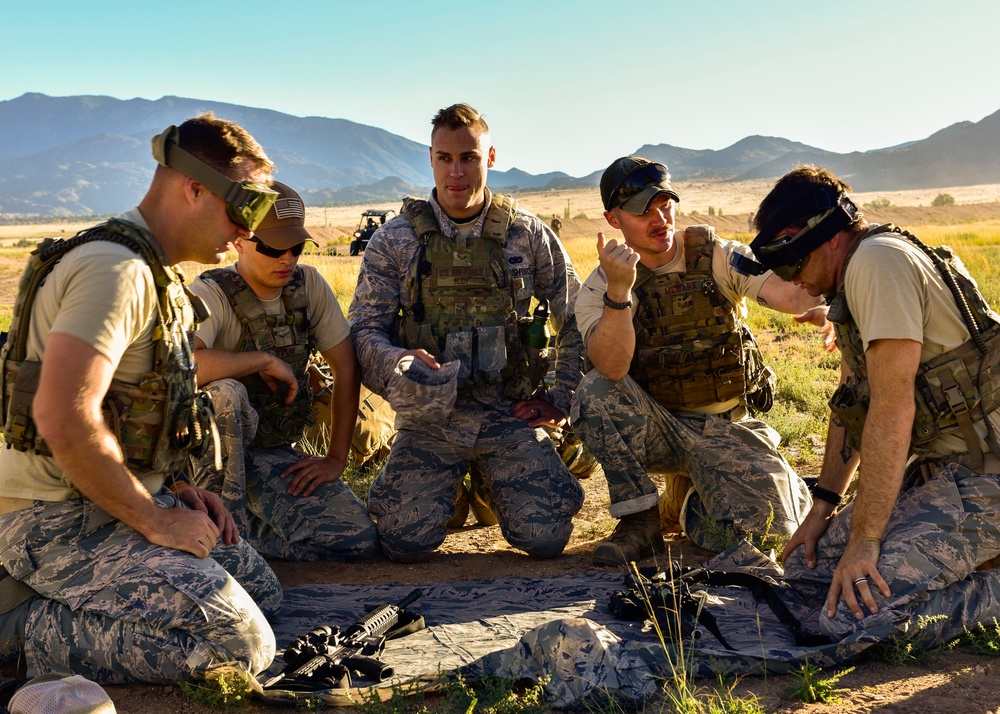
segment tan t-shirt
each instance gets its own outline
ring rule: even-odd
[[[925,362],[966,342],[970,336],[951,293],[938,272],[924,253],[905,240],[882,236],[875,236],[862,241],[847,266],[844,278],[844,289],[848,306],[857,325],[866,351],[871,342],[880,339],[907,339],[922,344],[921,363]],[[963,440],[955,436],[937,439],[930,447],[939,455],[966,451]],[[995,412],[990,419],[1000,432],[1000,414]]]
[[[712,261],[713,277],[720,292],[734,307],[742,319],[746,317],[746,298],[756,300],[762,286],[771,275],[769,271],[759,276],[747,276],[736,271],[731,264],[730,257],[735,251],[755,261],[749,246],[741,243],[717,238]],[[607,277],[599,265],[585,281],[577,296],[575,307],[577,323],[586,345],[591,331],[603,314],[604,308],[603,297],[607,287]],[[684,232],[678,231],[674,236],[680,248],[671,262],[654,270],[654,274],[684,273],[686,265],[684,251]],[[739,399],[705,406],[696,410],[706,413],[717,414],[732,409],[739,404]],[[632,313],[639,308],[633,298]]]
[[[323,352],[336,346],[349,336],[349,326],[341,308],[330,286],[313,266],[302,265],[305,289],[308,300],[307,317],[315,333],[317,350]],[[222,288],[213,280],[199,277],[190,285],[190,290],[201,297],[206,303],[210,312],[210,317],[198,325],[196,336],[209,348],[229,352],[235,352],[241,343],[242,326]],[[260,300],[266,315],[278,315],[284,311],[281,295],[271,300]],[[236,271],[235,265],[227,268]]]
[[[153,274],[143,258],[128,248],[108,241],[94,241],[72,249],[58,262],[37,292],[31,315],[26,355],[28,360],[42,360],[50,333],[70,335],[90,345],[115,366],[114,379],[137,384],[143,375],[152,369],[153,351],[152,331],[156,322],[157,300]],[[80,495],[53,459],[4,448],[0,453],[0,497],[61,501]],[[162,487],[163,474],[136,474],[150,492],[155,493]],[[124,220],[147,227],[136,209],[122,216]]]

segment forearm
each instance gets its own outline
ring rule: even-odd
[[[578,386],[583,374],[583,345],[582,338],[576,324],[575,316],[571,315],[566,319],[562,321],[561,328],[556,336],[555,359],[555,385],[549,394],[551,402],[565,414],[568,414],[573,395]]]
[[[863,465],[863,474],[858,485],[858,492],[851,524],[851,540],[881,540],[900,491],[907,459],[914,410],[912,399],[906,409],[897,404],[894,409],[873,402],[870,407],[863,436],[861,460]]]
[[[356,369],[346,374],[337,373],[332,394],[330,431],[331,437],[327,453],[327,457],[340,463],[347,463],[350,448],[353,437],[358,415],[360,384],[360,375]]]
[[[821,472],[817,482],[818,487],[843,495],[846,491],[855,473],[860,460],[860,455],[847,444],[848,435],[845,428],[837,417],[831,414],[828,428],[824,458]]]
[[[219,379],[230,378],[237,379],[266,370],[275,358],[267,352],[228,352],[207,348],[197,348],[194,353],[197,366],[197,379],[199,384],[207,384]]]
[[[616,310],[605,307],[602,317],[595,324],[587,341],[587,354],[591,362],[605,377],[617,381],[627,374],[634,355],[635,345],[635,334],[630,310]]]
[[[862,438],[861,456],[862,470],[851,527],[851,541],[881,540],[899,494],[908,457],[915,410],[914,380],[919,364],[921,344],[908,340],[880,340],[871,342],[866,353],[871,397]]]
[[[81,494],[111,515],[145,535],[154,531],[155,518],[159,510],[148,491],[127,469],[118,443],[103,423],[69,418],[48,421],[45,430],[46,440],[60,469]]]

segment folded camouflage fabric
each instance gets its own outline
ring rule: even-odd
[[[449,413],[453,410],[457,396],[457,377],[461,364],[458,360],[444,363],[438,370],[432,369],[420,360],[408,355],[399,361],[387,385],[387,399],[395,411],[410,420],[414,419],[439,421],[447,419]]]

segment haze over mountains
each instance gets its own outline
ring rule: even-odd
[[[87,96],[54,97],[30,93],[0,103],[0,215],[71,215],[115,213],[135,206],[147,187],[154,167],[148,141],[165,127],[207,110],[244,125],[264,146],[279,168],[278,178],[296,188],[310,205],[391,201],[408,194],[425,195],[433,183],[426,146],[378,128],[339,119],[294,116],[271,110],[171,96],[153,100]],[[1000,110],[978,122],[959,122],[924,139],[881,150],[840,154],[781,138],[749,136],[722,150],[698,150],[653,143],[636,148],[634,153],[667,163],[675,179],[738,180],[778,177],[799,163],[825,164],[860,191],[895,190],[1000,183]],[[593,173],[577,178],[558,171],[535,176],[516,169],[490,172],[490,187],[515,191],[596,186],[604,166],[596,166]]]

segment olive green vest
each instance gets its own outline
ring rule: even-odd
[[[208,316],[203,302],[186,290],[181,272],[167,266],[158,245],[147,232],[130,222],[114,219],[80,233],[68,240],[45,238],[32,253],[21,279],[8,339],[0,353],[2,384],[0,390],[6,447],[51,457],[51,452],[37,432],[32,415],[32,401],[37,390],[41,362],[25,360],[31,310],[38,288],[61,257],[77,246],[96,240],[110,241],[127,247],[143,257],[153,274],[158,299],[157,323],[152,336],[155,345],[153,369],[136,385],[113,380],[101,406],[108,428],[116,435],[129,468],[171,474],[185,467],[188,452],[203,457],[217,436],[210,398],[196,388],[193,354],[193,326]]]
[[[315,336],[307,317],[308,301],[303,270],[296,267],[288,284],[283,287],[281,295],[283,314],[267,315],[260,300],[242,277],[235,270],[220,268],[207,271],[201,277],[213,280],[221,287],[242,326],[238,352],[260,351],[270,353],[289,364],[298,381],[298,394],[291,405],[285,404],[283,393],[274,394],[258,373],[239,378],[246,387],[250,403],[258,413],[259,423],[253,446],[261,448],[285,446],[298,442],[307,428],[315,424],[307,370],[310,355],[315,346]]]
[[[695,409],[738,398],[761,412],[769,409],[773,400],[773,373],[765,366],[752,334],[735,309],[718,290],[713,277],[712,262],[716,241],[713,230],[707,226],[691,226],[684,233],[685,273],[655,274],[640,263],[633,291],[638,302],[633,321],[636,338],[636,347],[629,371],[630,376],[659,403],[668,409]]]
[[[949,287],[972,337],[969,341],[920,365],[916,377],[915,392],[916,410],[911,437],[910,454],[931,455],[928,444],[938,437],[954,434],[961,436],[968,447],[968,467],[979,469],[983,464],[983,453],[973,425],[1000,407],[1000,319],[990,308],[971,278],[961,269],[948,246],[930,247],[908,232],[889,224],[870,230],[861,240],[879,235],[892,237],[909,242],[926,254]],[[842,282],[830,305],[828,318],[835,326],[837,342],[845,361],[853,374],[833,395],[829,405],[848,431],[848,445],[859,450],[870,398],[863,342],[858,328],[850,312]],[[994,454],[1000,457],[1000,444],[990,428],[987,441]],[[844,273],[859,244],[859,240],[845,260]]]
[[[540,354],[528,353],[520,340],[520,330],[531,323],[531,316],[519,317],[515,309],[517,291],[524,279],[512,279],[504,248],[517,208],[515,200],[500,194],[492,194],[481,237],[464,240],[443,237],[431,204],[423,199],[404,198],[403,209],[418,237],[419,249],[408,281],[412,307],[401,316],[398,343],[408,349],[423,348],[442,362],[460,359],[459,390],[501,383],[504,395],[516,399],[527,399],[535,392],[546,369],[536,369],[538,360],[548,358],[547,349]]]

